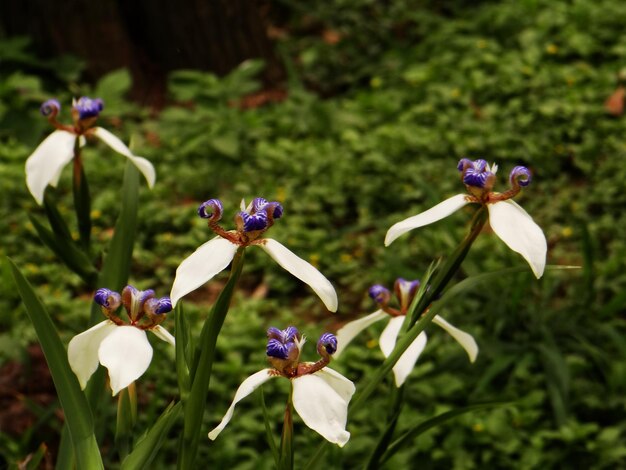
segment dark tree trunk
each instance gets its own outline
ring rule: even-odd
[[[133,96],[141,102],[159,105],[163,98],[167,74],[174,69],[189,68],[211,71],[223,76],[247,58],[263,58],[268,66],[263,77],[267,86],[283,79],[284,73],[266,33],[269,5],[268,1],[224,0],[189,0],[176,2],[169,0],[100,0],[67,0],[58,2],[47,0],[23,0],[19,1],[1,0],[0,5],[0,26],[7,36],[24,35],[31,37],[36,50],[43,55],[54,56],[65,53],[74,54],[86,61],[86,79],[93,81],[108,71],[127,66],[133,75]]]

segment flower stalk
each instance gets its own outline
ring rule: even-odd
[[[293,387],[291,383],[285,410],[281,441],[279,468],[281,470],[292,470],[294,461],[293,448],[293,403],[292,401]]]
[[[178,466],[178,470],[185,470],[193,468],[197,452],[201,431],[202,418],[206,404],[206,400],[215,354],[215,348],[217,339],[228,311],[235,287],[241,274],[244,262],[244,249],[239,247],[233,258],[230,276],[213,307],[210,315],[204,323],[198,343],[199,347],[196,353],[190,373],[191,387],[187,400],[183,401],[184,413],[184,427],[180,447],[181,451]]]

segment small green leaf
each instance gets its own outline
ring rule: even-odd
[[[280,460],[280,456],[274,437],[272,433],[270,421],[269,416],[265,402],[264,398],[264,394],[263,387],[260,387],[259,399],[261,406],[263,414],[266,434],[266,438],[272,454],[276,467],[278,468]]]

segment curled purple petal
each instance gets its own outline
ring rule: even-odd
[[[210,219],[215,222],[220,220],[222,217],[223,209],[223,205],[219,199],[211,199],[204,202],[198,207],[197,211],[198,215],[202,218]]]
[[[116,292],[109,289],[104,288],[100,288],[95,292],[94,297],[94,301],[101,306],[109,310],[115,310],[120,306],[121,302],[121,298],[120,294]]]
[[[460,172],[464,172],[466,169],[474,166],[474,163],[470,159],[464,158],[459,161],[457,168]]]
[[[510,185],[514,186],[517,184],[524,187],[530,184],[532,180],[532,176],[530,170],[522,165],[514,167],[509,176]]]
[[[336,336],[330,333],[324,333],[319,339],[317,344],[318,352],[323,347],[325,351],[329,356],[335,353],[337,349],[337,340]]]
[[[61,106],[58,100],[54,99],[50,99],[41,104],[40,111],[42,115],[47,117],[50,116],[54,116],[60,112]]]
[[[278,219],[282,217],[283,213],[283,207],[280,203],[276,202],[271,202],[266,205],[266,212],[268,212],[274,219]]]

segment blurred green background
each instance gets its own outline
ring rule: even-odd
[[[328,314],[313,293],[256,250],[249,250],[239,292],[222,332],[205,421],[207,431],[219,421],[242,378],[265,366],[265,328],[293,324],[313,339],[375,309],[365,291],[376,282],[391,287],[396,277],[419,278],[432,260],[449,254],[467,231],[470,209],[383,246],[384,233],[394,223],[463,190],[455,165],[461,157],[498,162],[500,190],[514,165],[529,166],[535,179],[518,200],[547,234],[550,264],[579,265],[580,271],[549,272],[538,282],[530,272],[504,277],[469,294],[446,311],[446,319],[475,336],[481,351],[473,366],[456,343],[436,327],[408,383],[400,428],[453,408],[490,400],[511,401],[510,406],[471,413],[426,433],[389,463],[389,467],[438,469],[507,468],[626,468],[626,140],[622,81],[626,79],[626,3],[614,0],[443,1],[331,0],[323,3],[286,0],[257,4],[262,37],[271,48],[230,69],[201,69],[191,62],[172,70],[162,69],[163,87],[149,88],[141,62],[102,71],[76,50],[52,56],[28,36],[14,35],[5,23],[0,39],[0,254],[15,260],[43,298],[65,341],[86,328],[92,295],[38,240],[27,214],[46,217],[25,188],[24,161],[51,129],[37,111],[41,102],[55,96],[62,104],[61,120],[68,120],[71,97],[85,95],[104,98],[105,108],[98,123],[129,141],[134,152],[151,160],[157,169],[157,185],[141,192],[140,223],[131,276],[137,288],[154,288],[159,296],[168,294],[177,265],[212,234],[195,214],[198,203],[217,196],[224,204],[227,229],[241,199],[261,196],[284,203],[285,215],[270,231],[274,237],[317,266],[335,285],[341,302],[337,315]],[[12,468],[45,441],[51,466],[62,422],[53,388],[4,259],[0,270],[0,468]],[[239,405],[232,422],[216,442],[201,445],[200,469],[218,465],[241,469],[271,467],[257,393]],[[124,160],[102,145],[88,145],[83,154],[92,193],[95,247],[105,249],[118,211]],[[329,468],[355,468],[371,450],[386,420],[390,381],[371,400],[371,407],[349,418],[350,442],[342,451],[334,449],[327,455]],[[137,385],[140,396],[139,435],[177,394],[173,352],[155,341],[155,361]],[[488,230],[476,242],[456,279],[525,263]],[[382,325],[369,328],[333,366],[357,383],[383,360],[376,341]],[[185,311],[200,326],[225,279],[223,274],[185,299]],[[304,464],[322,439],[296,419],[296,466]],[[106,408],[99,439],[109,469],[118,465],[111,449],[116,401]],[[287,386],[270,382],[264,396],[279,434]],[[70,170],[65,171],[54,196],[64,215],[74,222]],[[176,431],[158,456],[155,468],[172,468],[176,455]],[[313,346],[304,353],[314,360]]]

